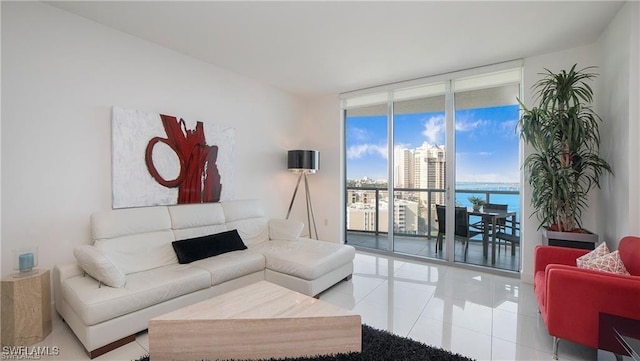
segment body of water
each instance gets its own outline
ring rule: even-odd
[[[485,192],[498,191],[502,191],[519,192],[516,194],[489,194],[489,202],[496,204],[508,204],[508,210],[517,212],[516,217],[519,221],[521,212],[520,207],[520,188],[518,183],[480,183],[462,182],[460,183],[456,183],[456,204],[470,208],[472,205],[467,198],[473,196],[485,198],[486,194]],[[470,190],[474,191],[478,190],[482,192],[466,192]],[[457,192],[463,190],[464,192]]]

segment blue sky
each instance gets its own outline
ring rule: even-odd
[[[518,105],[460,110],[456,111],[456,181],[461,182],[503,182],[518,183],[520,170],[518,158],[519,148],[519,138],[515,129],[518,118]],[[360,117],[348,117],[346,123],[347,179],[360,179],[366,176],[375,179],[387,179],[387,116],[362,116]],[[396,115],[394,127],[395,134],[394,145],[412,149],[418,147],[425,141],[434,144],[445,145],[445,121],[443,112]]]

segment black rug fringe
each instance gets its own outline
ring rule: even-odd
[[[362,327],[362,336],[363,348],[361,353],[344,353],[312,357],[276,358],[260,361],[437,361],[470,361],[474,359],[458,354],[455,354],[443,349],[425,345],[425,344],[406,337],[399,336],[384,330],[379,330],[363,324]],[[149,361],[149,354],[134,361]]]

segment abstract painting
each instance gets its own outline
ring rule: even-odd
[[[233,199],[233,161],[235,129],[218,126],[210,122],[190,121],[175,116],[114,107],[112,114],[112,176],[113,208],[123,208],[162,205],[215,202],[222,200]]]

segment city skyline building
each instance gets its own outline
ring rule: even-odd
[[[446,151],[444,146],[432,144],[425,142],[422,145],[414,150],[414,160],[413,175],[416,188],[425,189],[446,189]],[[438,204],[444,204],[445,194],[441,192],[432,194],[431,205]],[[420,192],[419,198],[422,206],[429,207],[428,192]]]
[[[444,204],[445,198],[444,192],[437,192],[417,191],[413,189],[446,189],[446,151],[444,146],[423,142],[422,146],[412,149],[398,147],[394,148],[394,188],[403,190],[394,192],[395,205],[393,221],[394,231],[406,234],[417,234],[419,229],[420,208],[425,212],[435,210],[435,204]],[[348,189],[347,196],[347,228],[367,231],[388,232],[389,196],[387,190],[369,189]]]

